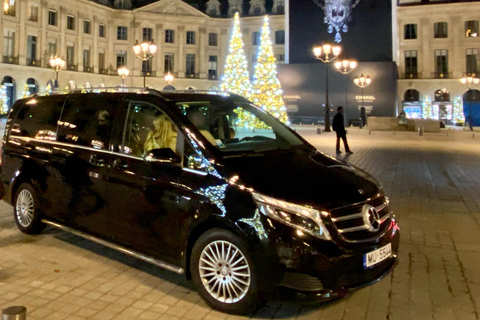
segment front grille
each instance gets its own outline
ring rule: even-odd
[[[282,280],[280,285],[289,288],[300,291],[319,291],[324,288],[321,280],[315,277],[305,274],[289,272],[286,272]]]
[[[381,233],[388,229],[390,217],[387,198],[382,196],[368,201],[349,206],[338,208],[331,210],[330,215],[332,221],[339,234],[347,241],[359,241],[372,239],[379,233]],[[378,214],[378,220],[371,217],[367,213],[362,212],[364,205],[369,205],[375,208],[375,209]]]
[[[369,269],[364,270],[360,270],[353,272],[341,274],[338,280],[339,285],[344,288],[353,288],[361,286],[367,284],[380,278],[386,273],[387,273],[395,262],[395,259],[389,259],[386,260],[378,265]]]

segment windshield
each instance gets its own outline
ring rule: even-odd
[[[290,149],[298,147],[305,146],[304,142],[294,134],[283,124],[273,117],[247,101],[226,101],[218,98],[218,100],[206,101],[182,102],[176,104],[180,110],[200,132],[205,137],[207,141],[222,152],[227,154],[231,153],[260,152],[282,149]]]

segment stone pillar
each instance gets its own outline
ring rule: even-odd
[[[107,35],[106,33],[108,47],[107,51],[105,53],[105,66],[109,71],[109,73],[116,69],[116,60],[117,54],[113,43],[115,42],[116,38],[117,35],[116,30],[115,20],[108,20],[108,23],[106,25],[106,29]],[[132,51],[129,55],[127,52],[127,60],[130,55],[133,55],[133,49]],[[132,72],[132,70],[129,71]]]
[[[91,22],[91,26],[92,30],[91,31],[93,34],[93,46],[91,49],[91,66],[93,70],[94,73],[98,73],[100,72],[98,64],[99,64],[98,57],[98,40],[99,34],[98,36],[99,24],[99,20],[98,18],[95,14]]]
[[[433,52],[431,52],[430,45],[431,41],[433,38],[433,26],[430,22],[430,18],[420,18],[421,25],[420,26],[421,29],[419,33],[420,39],[419,39],[423,46],[419,49],[424,51],[422,52],[418,52],[418,57],[420,63],[421,60],[421,64],[422,76],[423,79],[430,79],[433,71],[434,73],[433,58]]]
[[[184,50],[186,38],[185,40],[185,26],[179,26],[177,27],[178,37],[178,61],[177,65],[178,75],[179,78],[184,78],[185,76],[186,58]]]
[[[221,29],[220,34],[219,44],[220,46],[220,53],[219,58],[224,59],[226,59],[224,60],[218,61],[218,76],[220,80],[221,76],[224,72],[224,68],[226,61],[227,53],[228,55],[229,45],[229,41],[228,37],[229,31],[228,29]]]
[[[451,44],[452,52],[448,52],[448,56],[449,70],[453,79],[460,79],[463,75],[463,71],[466,71],[466,67],[465,60],[466,53],[461,44],[461,39],[463,39],[460,35],[464,34],[464,25],[463,21],[460,16],[451,16],[449,25],[453,26],[451,31],[448,31],[449,35],[449,40],[454,42]],[[453,100],[453,96],[451,96],[452,102]]]
[[[204,79],[207,78],[208,70],[207,71],[208,66],[207,61],[208,63],[208,58],[207,54],[208,48],[208,37],[207,33],[206,28],[202,27],[200,28],[199,29],[199,47],[197,48],[197,52],[199,52],[199,66],[198,70],[200,79]]]
[[[157,77],[162,77],[164,74],[164,58],[163,60],[164,53],[162,44],[164,41],[164,33],[163,24],[159,23],[158,22],[155,26],[155,30],[154,34],[156,38],[154,39],[155,43],[157,46],[157,51],[154,57],[152,58],[156,61],[152,63],[152,67],[156,72]]]

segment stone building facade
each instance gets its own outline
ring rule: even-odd
[[[452,110],[459,102],[462,106],[473,98],[466,94],[470,87],[459,82],[462,77],[475,75],[480,76],[479,52],[480,48],[480,34],[479,29],[480,13],[480,1],[399,0],[397,8],[397,34],[392,38],[398,41],[396,56],[399,76],[398,85],[398,95],[400,108],[410,113],[421,114],[426,105],[430,104],[436,111],[438,118],[452,124]],[[480,100],[480,91],[477,96]]]
[[[202,90],[218,88],[228,50],[229,40],[233,23],[232,18],[220,18],[208,15],[179,0],[160,0],[136,9],[128,9],[130,1],[117,1],[110,7],[105,1],[71,0],[4,0],[4,11],[0,16],[0,24],[3,30],[4,40],[0,45],[3,56],[0,62],[0,76],[3,85],[0,99],[5,101],[3,108],[5,110],[17,99],[22,97],[26,90],[33,92],[44,92],[48,84],[54,84],[55,72],[49,65],[51,55],[58,55],[66,61],[66,67],[58,73],[59,88],[96,88],[100,86],[113,87],[120,85],[121,80],[117,73],[118,67],[127,66],[131,76],[124,80],[126,86],[143,87],[143,76],[145,71],[147,85],[160,90],[166,86],[164,76],[169,70],[174,76],[173,86],[178,89],[192,88]],[[253,75],[253,62],[259,46],[258,40],[263,22],[263,16],[244,13],[241,22],[245,51]],[[285,45],[285,18],[281,1],[275,1],[274,11],[270,18],[270,24],[275,53],[280,64],[284,61]],[[137,41],[152,40],[158,45],[157,52],[149,62],[144,63],[134,55],[133,46]],[[210,0],[206,10],[215,14],[220,2]]]

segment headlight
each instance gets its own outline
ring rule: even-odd
[[[331,240],[331,237],[322,220],[321,214],[318,210],[282,201],[253,192],[252,194],[256,202],[260,212],[268,217],[269,217],[287,225],[295,228],[323,240]]]

